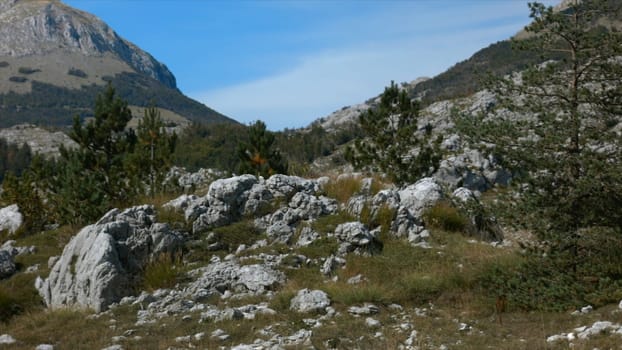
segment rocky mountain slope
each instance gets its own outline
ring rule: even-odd
[[[0,344],[10,349],[96,348],[101,349],[185,348],[261,349],[477,349],[486,348],[509,349],[528,348],[544,344],[549,348],[561,348],[565,345],[606,348],[620,342],[622,315],[617,306],[596,310],[589,306],[551,318],[551,314],[510,311],[499,324],[480,289],[471,285],[486,264],[510,257],[517,245],[514,237],[489,236],[490,243],[477,234],[471,238],[444,232],[425,220],[425,211],[447,200],[469,206],[479,201],[467,188],[446,195],[431,177],[398,189],[355,174],[344,174],[336,179],[275,175],[267,179],[246,175],[212,181],[206,195],[185,194],[160,206],[146,205],[111,210],[96,222],[78,230],[71,228],[54,229],[29,238],[6,241],[0,248],[0,287],[10,282],[37,300],[37,311],[20,316],[1,331]],[[344,197],[342,191],[354,182],[360,186]],[[38,323],[37,331],[20,325]],[[46,310],[40,310],[40,299],[46,304]]]
[[[122,97],[134,106],[146,106],[153,100],[160,107],[167,109],[184,118],[199,121],[228,121],[232,120],[185,96],[177,89],[175,77],[166,66],[132,43],[122,38],[111,28],[95,16],[68,6],[56,0],[28,1],[0,0],[0,109],[2,113],[0,128],[24,122],[36,122],[44,124],[67,125],[75,114],[87,116],[97,93],[109,82],[116,87]]]

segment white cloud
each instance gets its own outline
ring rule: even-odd
[[[264,120],[271,130],[308,126],[313,120],[324,116],[344,106],[359,103],[380,93],[391,80],[398,82],[412,80],[421,76],[433,76],[443,71],[459,61],[467,58],[476,51],[499,39],[499,33],[505,33],[502,38],[512,34],[521,26],[513,23],[453,33],[442,32],[421,34],[413,23],[405,25],[402,21],[400,27],[411,27],[410,34],[400,35],[393,41],[359,42],[356,46],[319,52],[298,59],[299,64],[290,70],[256,80],[218,89],[194,93],[192,97],[241,122],[248,123],[258,119]]]

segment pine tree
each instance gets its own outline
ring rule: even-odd
[[[44,229],[45,225],[55,219],[54,214],[46,197],[47,188],[45,182],[40,181],[40,179],[50,177],[50,171],[49,163],[37,154],[32,160],[29,168],[25,170],[19,177],[12,172],[8,172],[2,184],[3,189],[2,198],[5,202],[17,204],[20,211],[24,218],[24,221],[18,233],[21,234],[30,234],[39,232]]]
[[[93,118],[83,125],[76,115],[69,137],[78,143],[79,148],[74,150],[61,149],[61,157],[59,167],[59,175],[51,186],[56,194],[57,207],[62,213],[62,218],[80,223],[95,219],[113,205],[127,203],[141,190],[125,167],[125,158],[133,152],[136,141],[134,130],[125,128],[132,117],[128,104],[117,96],[113,87],[109,84],[105,91],[96,98]]]
[[[533,22],[525,29],[531,34],[530,39],[514,43],[519,50],[530,50],[544,57],[561,56],[561,59],[532,66],[517,75],[497,80],[491,86],[498,99],[497,109],[491,113],[463,118],[458,122],[459,128],[473,141],[486,143],[506,167],[516,174],[514,181],[520,194],[516,215],[520,222],[548,244],[546,261],[554,264],[560,273],[571,272],[575,279],[593,273],[594,264],[586,263],[600,254],[585,248],[606,249],[609,244],[593,244],[594,240],[603,239],[596,232],[607,232],[605,240],[613,239],[619,243],[622,238],[622,139],[616,126],[622,122],[622,89],[621,78],[622,35],[614,29],[600,25],[599,19],[614,15],[613,1],[577,0],[560,12],[536,2],[529,5]]]
[[[420,109],[419,104],[411,100],[405,90],[400,88],[392,81],[390,86],[386,88],[381,96],[379,105],[368,110],[360,116],[359,120],[366,137],[355,140],[354,147],[348,147],[346,151],[346,159],[359,169],[368,169],[385,173],[391,177],[393,181],[401,184],[413,182],[424,176],[430,175],[437,168],[440,157],[435,143],[430,140],[430,128],[426,126],[425,130],[419,130],[417,123]]]
[[[172,156],[175,150],[177,142],[177,138],[176,134],[167,134],[165,130],[164,122],[162,121],[160,111],[154,106],[145,109],[143,118],[139,121],[137,129],[137,143],[133,156],[128,158],[127,166],[137,175],[134,177],[147,183],[149,187],[149,193],[153,196],[156,192],[161,191],[166,171],[170,168],[172,161]]]
[[[249,127],[248,130],[249,143],[240,143],[238,147],[238,153],[240,161],[239,172],[243,174],[246,173],[267,177],[274,174],[287,174],[287,165],[278,150],[273,149],[275,138],[274,134],[266,129],[266,125],[261,121],[257,121]]]

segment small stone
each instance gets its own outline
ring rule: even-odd
[[[190,342],[191,340],[191,336],[180,336],[175,338],[175,342],[181,343],[182,342]]]
[[[187,322],[192,320],[192,316],[188,315],[185,315],[182,317],[182,321],[186,321]]]
[[[465,323],[460,323],[459,326],[459,331],[462,332],[467,332],[471,330],[471,326]]]
[[[411,329],[412,327],[413,326],[409,323],[403,323],[399,325],[399,328],[405,331]]]
[[[365,323],[368,327],[373,328],[377,328],[381,326],[381,322],[377,320],[370,317],[368,317],[367,319],[366,317]]]
[[[582,314],[586,314],[591,312],[593,311],[593,307],[591,305],[587,305],[589,306],[582,307],[580,310]]]
[[[201,333],[197,333],[193,336],[196,341],[201,341],[205,336],[205,332],[199,332]]]
[[[16,341],[13,337],[8,334],[4,334],[0,335],[0,344],[12,344],[16,342]]]
[[[330,300],[327,294],[321,290],[317,290],[301,289],[297,294],[290,302],[290,309],[294,310],[294,311],[303,313],[306,312],[320,312],[325,313],[327,308],[330,304]]]
[[[348,279],[347,282],[349,284],[358,284],[364,281],[366,279],[360,274],[357,275]]]
[[[403,307],[401,305],[397,304],[391,304],[387,307],[391,310],[400,312],[403,311]]]
[[[211,333],[211,338],[214,339],[222,341],[226,341],[230,339],[230,335],[225,332],[225,331],[221,329],[217,329]]]
[[[25,272],[28,273],[33,273],[39,271],[39,264],[34,264],[36,265],[29,266],[26,270]]]
[[[53,350],[54,348],[54,346],[50,344],[40,344],[34,349],[37,350]]]
[[[376,306],[372,304],[364,304],[366,305],[360,307],[358,306],[353,306],[349,308],[348,307],[348,312],[351,314],[359,316],[362,315],[369,315],[376,314],[379,312],[379,308]]]
[[[108,347],[100,349],[103,350],[123,350],[123,347],[122,346],[117,344],[118,345],[112,345]]]

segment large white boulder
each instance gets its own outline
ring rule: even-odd
[[[400,200],[400,206],[408,210],[413,216],[418,218],[422,215],[424,210],[432,206],[442,198],[442,190],[440,185],[431,177],[427,177],[419,180],[414,184],[408,186],[398,192]]]
[[[111,304],[130,294],[140,279],[140,273],[149,261],[155,260],[162,254],[171,254],[181,247],[182,239],[179,234],[170,230],[167,225],[155,222],[155,214],[152,206],[138,206],[121,211],[115,208],[109,212],[96,223],[85,227],[66,245],[61,256],[52,268],[49,276],[46,280],[37,279],[35,286],[49,307],[57,307],[71,305],[93,309],[98,312],[105,310]]]

